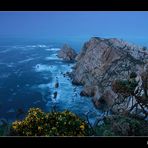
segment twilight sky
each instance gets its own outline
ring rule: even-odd
[[[125,39],[129,39],[138,40],[143,39],[148,41],[148,12],[138,12],[114,11],[80,11],[82,12],[76,11],[72,12],[72,11],[44,11],[29,11],[31,12],[23,11],[10,12],[0,11],[0,37],[12,37],[35,38],[47,38],[51,39],[64,38],[73,38],[77,39],[88,38],[92,36],[107,37],[117,37]]]

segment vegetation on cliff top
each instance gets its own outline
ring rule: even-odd
[[[85,121],[82,120],[74,114],[68,111],[60,112],[54,112],[46,113],[42,111],[38,108],[31,108],[28,112],[28,114],[24,120],[20,121],[16,121],[12,123],[12,127],[11,130],[10,135],[25,136],[84,136],[88,135],[88,126]]]

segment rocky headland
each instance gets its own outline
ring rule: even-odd
[[[95,106],[98,108],[103,104],[108,105],[106,106],[111,107],[119,96],[118,92],[113,91],[112,86],[113,81],[118,80],[116,79],[124,80],[129,79],[130,74],[132,73],[136,73],[136,80],[139,84],[139,88],[141,85],[141,76],[144,71],[146,66],[148,62],[148,51],[144,49],[146,48],[144,47],[140,47],[129,43],[119,39],[113,38],[108,39],[97,37],[92,37],[89,41],[85,43],[80,52],[75,58],[76,62],[75,67],[74,65],[73,70],[70,75],[73,84],[78,85],[82,85],[84,86],[82,91],[79,95],[86,96],[91,96]],[[121,108],[121,104],[117,106],[115,108],[111,111],[118,112],[117,108]],[[129,105],[130,107],[130,102]]]

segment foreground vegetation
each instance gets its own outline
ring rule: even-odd
[[[108,116],[104,118],[104,123],[102,125],[98,126],[95,127],[95,129],[96,135],[101,136],[148,136],[148,122],[144,121],[140,119],[135,119],[137,118],[130,117],[119,115],[111,115],[113,116]]]
[[[81,120],[79,117],[72,113],[68,111],[60,112],[54,112],[46,113],[42,111],[38,108],[31,108],[28,112],[28,114],[24,120],[20,121],[16,121],[12,123],[12,127],[10,131],[10,135],[25,136],[87,136],[88,134],[88,126],[85,121]]]
[[[93,126],[88,123],[87,120],[85,121],[81,119],[77,116],[71,112],[67,111],[61,112],[54,112],[46,113],[42,111],[38,108],[31,108],[28,112],[27,116],[21,121],[16,121],[7,127],[8,126],[2,127],[1,125],[0,131],[0,135],[3,136],[148,136],[148,122],[138,118],[120,115],[112,115],[104,116],[101,121],[102,121],[102,124],[97,124]]]

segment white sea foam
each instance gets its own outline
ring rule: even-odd
[[[1,61],[0,65],[6,65],[8,67],[14,67],[15,64],[11,62],[12,63],[7,64],[9,63],[2,63]]]
[[[28,45],[25,47],[34,48],[38,46],[35,45]]]
[[[43,48],[48,47],[46,45],[42,44],[39,44],[35,45],[28,45],[24,47],[30,48],[34,48],[38,47]]]
[[[46,80],[48,80],[50,78],[47,76],[42,77]]]
[[[49,83],[45,84],[40,84],[39,83],[38,88],[43,89],[51,88],[50,87],[51,84]]]
[[[12,48],[17,49],[21,49],[25,50],[28,49],[24,46],[17,46]]]
[[[29,59],[19,61],[18,63],[24,63],[34,60],[34,58],[27,58]]]
[[[44,48],[48,46],[41,44],[39,45],[37,45],[37,47]]]
[[[44,50],[51,51],[59,51],[61,49],[59,48],[49,48]]]
[[[35,85],[31,86],[31,89],[35,90],[41,93],[43,98],[45,94],[50,90],[50,85],[52,84],[48,83],[45,83],[47,84],[43,84]]]
[[[14,63],[10,63],[6,65],[8,66],[6,67],[11,67],[9,68],[14,67],[15,64]]]
[[[36,72],[41,72],[50,71],[51,70],[50,66],[41,64],[37,64],[34,68]]]
[[[44,57],[46,58],[44,59],[48,61],[49,60],[59,60],[60,62],[60,60],[57,56],[57,54],[52,54],[48,57]]]

